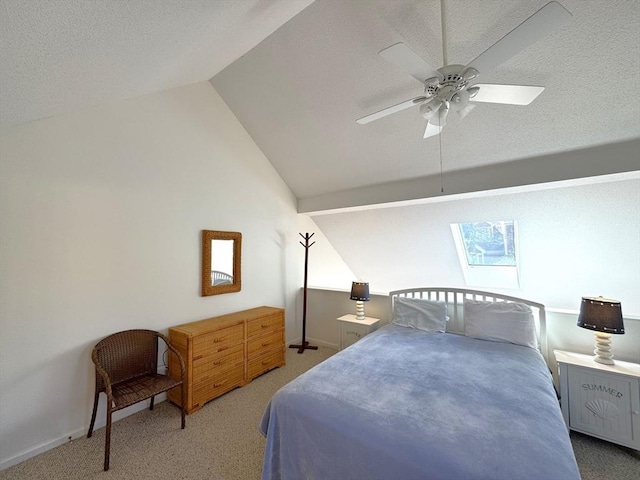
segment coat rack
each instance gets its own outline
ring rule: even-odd
[[[308,254],[309,248],[316,242],[309,243],[309,241],[314,234],[307,233],[304,235],[299,234],[305,241],[305,243],[299,242],[305,249],[305,263],[304,278],[303,301],[303,318],[302,341],[300,345],[290,345],[290,348],[298,348],[298,354],[304,353],[305,349],[315,350],[319,347],[310,345],[306,340],[306,322],[307,300],[307,284],[308,262]]]

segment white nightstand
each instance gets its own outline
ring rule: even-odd
[[[374,331],[378,328],[379,320],[378,318],[365,317],[364,320],[357,320],[355,314],[348,314],[336,319],[340,322],[340,350],[341,350],[355,343],[363,337]]]
[[[563,351],[554,350],[560,381],[562,413],[568,428],[635,449],[640,451],[640,365],[633,363],[615,360],[615,365],[606,365],[595,362],[591,356]]]

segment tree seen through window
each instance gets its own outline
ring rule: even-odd
[[[468,266],[516,266],[515,237],[514,221],[497,221],[495,222],[480,222],[462,223],[458,224],[463,242],[465,250],[467,262]]]

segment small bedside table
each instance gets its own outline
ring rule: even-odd
[[[554,354],[557,362],[561,393],[561,405],[563,416],[568,428],[638,450],[640,450],[640,365],[633,363],[615,360],[615,365],[606,365],[595,362],[592,356],[556,350]]]
[[[374,331],[378,328],[379,320],[378,318],[365,317],[364,320],[357,320],[355,314],[348,314],[336,319],[340,322],[340,350],[341,350],[355,343],[363,337]]]

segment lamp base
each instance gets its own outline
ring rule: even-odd
[[[595,332],[595,340],[594,361],[603,364],[610,365],[614,365],[613,355],[611,347],[611,334],[602,332]]]
[[[364,302],[362,301],[356,301],[356,320],[363,320],[365,319],[364,310]]]

